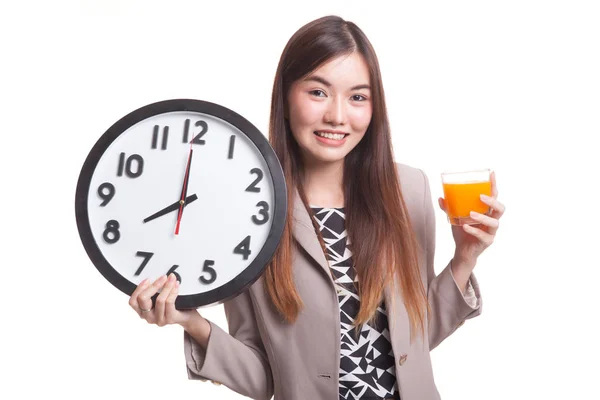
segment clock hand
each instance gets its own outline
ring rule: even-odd
[[[175,235],[178,235],[179,233],[180,224],[185,204],[185,201],[187,193],[188,183],[190,174],[191,164],[193,153],[192,144],[190,141],[190,149],[183,183],[179,210],[178,213],[177,222],[175,231]]]
[[[181,207],[180,206],[181,201],[177,201],[154,214],[150,216],[143,220],[144,223],[151,221],[159,217],[174,211]],[[186,206],[191,203],[198,199],[197,195],[193,194],[185,199],[185,206]]]

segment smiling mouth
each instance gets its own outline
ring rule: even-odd
[[[348,136],[350,134],[344,133],[335,133],[323,132],[316,131],[312,132],[317,136],[329,139],[336,140],[341,140]]]

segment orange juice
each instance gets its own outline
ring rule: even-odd
[[[450,222],[455,225],[460,225],[463,223],[475,223],[469,217],[471,211],[473,211],[484,214],[488,212],[489,206],[480,200],[480,194],[491,196],[491,181],[485,181],[483,182],[445,183],[443,183],[444,196],[447,203],[447,211]]]

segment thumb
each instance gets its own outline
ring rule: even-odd
[[[445,199],[441,198],[438,198],[438,203],[440,208],[446,213],[447,213],[446,208],[446,204]]]

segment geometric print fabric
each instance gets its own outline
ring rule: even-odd
[[[359,283],[353,264],[345,224],[344,208],[333,208],[311,207],[326,245],[326,255],[338,292],[341,327],[341,352],[339,380],[339,400],[353,400],[375,398],[398,398],[398,393],[393,352],[390,341],[387,314],[384,301],[377,309],[377,319],[374,327],[364,324],[359,334],[355,334],[353,323],[359,311],[360,301],[357,290]]]

